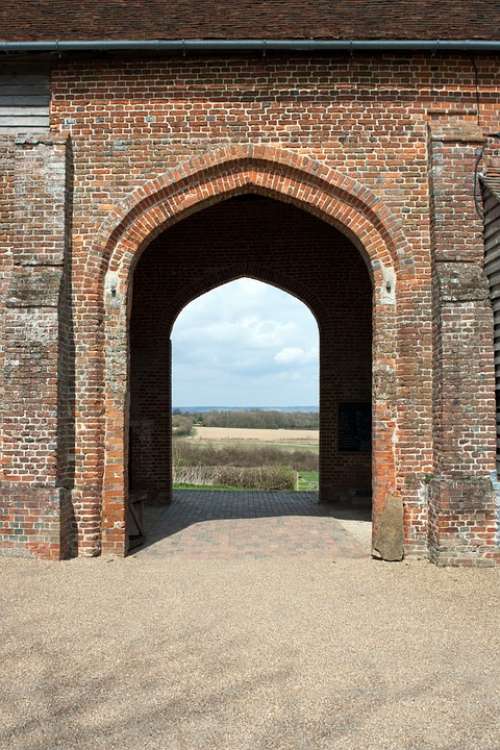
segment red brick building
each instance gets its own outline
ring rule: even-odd
[[[374,548],[379,550],[390,508],[403,508],[405,554],[427,556],[438,564],[494,564],[500,557],[496,491],[496,432],[495,331],[500,329],[500,7],[491,1],[453,3],[360,1],[343,4],[324,2],[132,2],[35,3],[6,1],[0,9],[0,214],[2,225],[0,280],[1,433],[0,550],[49,558],[127,552],[126,510],[130,485],[146,490],[152,499],[168,500],[170,484],[170,330],[180,310],[193,298],[231,279],[246,275],[277,285],[308,304],[320,329],[321,455],[320,500],[331,503],[373,489]],[[339,413],[344,403],[372,403],[372,451],[344,451],[339,444]]]

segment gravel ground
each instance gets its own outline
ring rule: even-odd
[[[82,559],[56,564],[0,557],[1,608],[0,747],[12,750],[98,749],[145,750],[312,750],[359,750],[500,749],[500,630],[499,626],[500,570],[440,570],[424,562],[391,564],[362,559],[283,558],[256,560],[210,560],[162,559],[140,554],[122,560]]]

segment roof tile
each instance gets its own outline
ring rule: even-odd
[[[500,35],[500,3],[496,0],[359,0],[336,1],[332,0],[213,0],[207,3],[196,0],[81,0],[4,0],[0,5],[0,39],[4,41],[25,41],[95,39],[117,40],[124,39],[236,39],[240,38],[395,39],[498,39]]]

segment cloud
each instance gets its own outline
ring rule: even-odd
[[[272,286],[247,278],[243,278],[217,288],[193,301],[180,314],[172,331],[173,375],[173,401],[175,406],[190,405],[315,405],[318,401],[318,330],[316,322],[308,308],[296,298]]]
[[[306,351],[300,347],[285,347],[278,352],[274,357],[274,361],[280,364],[304,364],[318,361],[318,348],[313,348],[308,351]]]
[[[262,319],[255,315],[244,315],[235,319],[223,320],[206,320],[179,328],[175,335],[176,342],[186,344],[199,342],[203,340],[207,342],[224,344],[233,343],[259,348],[268,348],[280,346],[283,342],[288,340],[297,332],[295,324],[288,322],[284,323],[274,319]],[[205,309],[205,315],[209,314],[209,310]],[[212,311],[214,315],[219,313]]]

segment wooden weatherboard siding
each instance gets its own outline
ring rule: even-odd
[[[30,132],[38,132],[49,129],[49,75],[47,70],[38,68],[23,67],[16,70],[7,68],[0,71],[0,133]]]
[[[497,456],[497,472],[500,476],[500,175],[496,177],[489,177],[484,180],[484,229],[485,251],[485,269],[488,277],[490,288],[490,293],[494,317],[495,378],[496,382]]]

